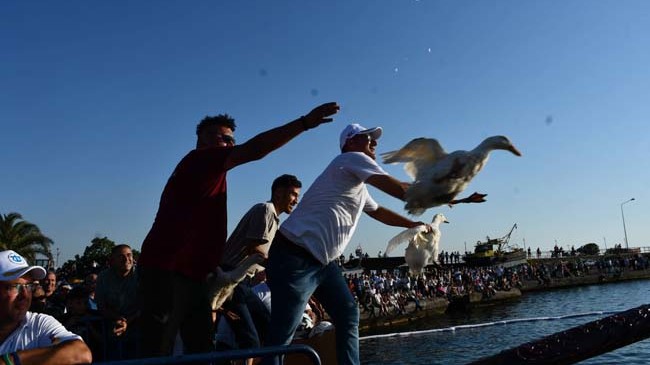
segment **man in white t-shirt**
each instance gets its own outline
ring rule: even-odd
[[[266,345],[282,345],[290,342],[310,296],[314,294],[331,317],[336,329],[337,361],[339,365],[359,364],[359,352],[358,333],[359,315],[358,308],[336,261],[348,244],[362,212],[387,225],[408,228],[424,224],[409,219],[378,205],[369,194],[366,183],[403,201],[408,184],[397,180],[386,173],[375,161],[375,150],[383,129],[378,127],[367,129],[357,124],[351,124],[344,129],[340,137],[341,154],[337,156],[314,182],[305,194],[302,201],[282,225],[276,235],[270,250],[267,268],[270,288],[273,295],[270,332]],[[266,358],[265,363],[273,363],[272,358]]]
[[[0,359],[6,363],[29,365],[57,363],[58,364],[82,364],[91,363],[92,359],[91,352],[79,335],[70,332],[53,317],[46,314],[28,312],[31,302],[34,280],[42,280],[46,274],[45,270],[39,266],[29,266],[23,257],[11,250],[0,252]]]

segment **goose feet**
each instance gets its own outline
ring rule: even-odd
[[[476,192],[471,195],[465,198],[461,199],[453,200],[447,204],[451,207],[456,204],[461,203],[481,203],[486,201],[485,198],[488,194],[483,194]]]

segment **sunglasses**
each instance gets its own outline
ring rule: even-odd
[[[39,285],[35,283],[27,283],[25,284],[12,284],[6,285],[4,289],[5,289],[7,293],[11,295],[15,295],[22,292],[23,289],[28,290],[26,291],[31,292]]]

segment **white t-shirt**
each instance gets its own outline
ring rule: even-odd
[[[22,350],[32,349],[52,346],[52,345],[72,340],[81,340],[81,337],[69,331],[58,321],[54,317],[40,313],[27,312],[25,318],[21,324],[15,331],[10,334],[0,346],[0,353],[9,353]]]
[[[354,232],[362,211],[374,211],[378,209],[378,205],[369,194],[365,183],[366,179],[373,175],[388,175],[373,159],[360,152],[346,152],[337,156],[314,182],[304,195],[303,199],[280,227],[280,231],[291,241],[307,250],[318,260],[325,265],[339,257],[346,247]]]

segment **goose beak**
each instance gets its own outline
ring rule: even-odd
[[[443,223],[451,223],[447,220],[444,220]]]
[[[510,145],[507,150],[516,155],[517,156],[522,156],[521,152],[513,145]]]

